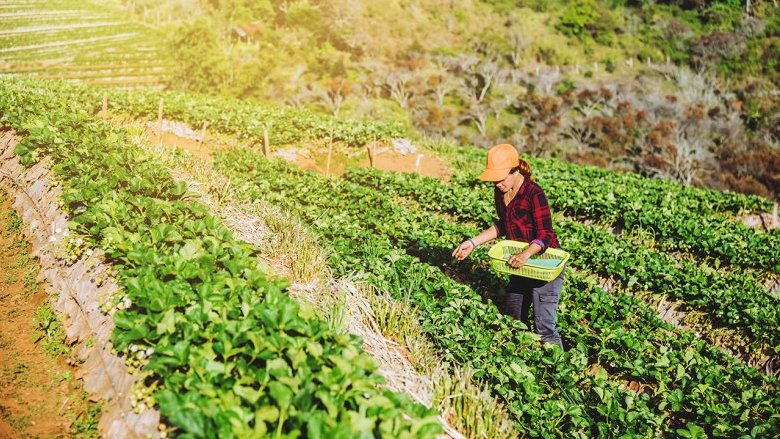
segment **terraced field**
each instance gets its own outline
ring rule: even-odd
[[[336,275],[358,279],[387,294],[386,300],[407,305],[436,354],[452,373],[468,367],[506,409],[506,418],[522,435],[546,437],[773,437],[780,429],[778,382],[771,361],[779,351],[777,298],[763,286],[766,278],[777,278],[778,233],[745,228],[736,218],[741,211],[767,211],[773,203],[761,198],[689,188],[627,174],[612,174],[550,160],[533,161],[540,184],[549,189],[561,245],[573,254],[558,318],[567,351],[542,346],[520,323],[500,313],[491,300],[501,291],[502,279],[491,271],[483,248],[469,262],[453,263],[451,248],[492,221],[490,187],[475,182],[472,174],[457,169],[449,183],[409,174],[350,169],[342,178],[327,178],[261,155],[256,148],[214,152],[212,170],[237,204],[267,203],[296,217],[332,250],[328,266]],[[120,288],[105,304],[116,325],[112,340],[130,368],[145,379],[136,383],[136,411],[157,408],[167,429],[195,436],[241,436],[252,431],[300,434],[362,434],[421,437],[440,432],[434,410],[412,403],[403,394],[373,390],[381,381],[356,339],[342,337],[290,299],[286,287],[258,265],[252,249],[228,233],[208,209],[133,139],[132,128],[113,127],[98,115],[102,90],[53,82],[5,80],[0,83],[0,110],[4,129],[15,129],[23,139],[13,152],[29,167],[51,158],[63,188],[62,205],[71,216],[72,234],[82,242],[71,249],[76,257],[93,247],[105,252]],[[318,140],[332,123],[344,147],[357,147],[374,135],[395,137],[398,127],[372,123],[334,123],[306,112],[282,111],[226,99],[195,97],[199,105],[187,105],[186,96],[141,91],[134,93],[109,93],[110,114],[142,125],[160,98],[170,103],[171,114],[194,127],[208,121],[213,132],[256,143],[259,127],[274,125],[280,143],[298,144]],[[703,332],[662,320],[652,300],[659,296],[674,298],[708,322]],[[481,167],[484,151],[452,147],[452,162]],[[718,343],[709,331],[731,331],[733,338]],[[329,383],[328,391],[314,391],[321,382]],[[309,421],[302,413],[314,410],[318,414]],[[367,399],[349,389],[358,384]],[[694,226],[678,218],[697,218]]]
[[[114,3],[66,0],[45,1],[41,0],[19,0],[0,3],[0,75],[20,75],[44,78],[60,78],[75,82],[120,87],[163,87],[168,78],[169,65],[166,61],[160,34],[149,27],[128,20],[126,11]]]

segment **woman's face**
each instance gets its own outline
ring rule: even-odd
[[[495,185],[501,192],[506,193],[511,190],[511,189],[517,182],[520,177],[520,172],[513,172],[515,173],[510,173],[502,180],[494,182]]]

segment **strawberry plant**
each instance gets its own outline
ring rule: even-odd
[[[25,136],[17,151],[24,163],[30,164],[49,156],[63,189],[63,206],[72,216],[69,228],[89,245],[102,248],[115,268],[122,295],[121,306],[112,307],[115,348],[137,367],[144,387],[153,390],[153,398],[165,420],[175,427],[175,432],[188,437],[240,437],[274,435],[278,437],[433,437],[442,430],[434,413],[405,396],[384,389],[375,363],[361,348],[360,338],[337,331],[286,294],[285,283],[264,270],[256,263],[256,250],[235,238],[204,206],[191,200],[184,184],[175,182],[164,168],[125,138],[125,133],[92,116],[77,102],[55,87],[22,80],[1,80],[0,85],[0,124]]]

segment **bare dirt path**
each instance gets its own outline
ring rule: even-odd
[[[4,192],[0,192],[0,438],[51,437],[96,437],[96,406],[91,406],[87,400],[80,381],[75,380],[75,369],[67,364],[67,348],[62,343],[64,335],[54,315],[43,287],[36,279],[38,274],[37,260],[29,256],[29,244],[21,233],[22,222],[13,209],[11,201]]]

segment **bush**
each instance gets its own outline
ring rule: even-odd
[[[168,42],[171,49],[171,55],[176,62],[177,69],[174,74],[174,80],[170,83],[181,89],[203,92],[212,92],[222,86],[229,76],[229,62],[222,50],[217,43],[217,30],[213,23],[203,19],[199,19],[182,25],[172,34]]]
[[[617,69],[617,67],[616,63],[613,58],[607,58],[605,61],[605,67],[606,71],[610,73],[614,73]]]
[[[765,39],[763,50],[763,68],[764,72],[775,84],[780,86],[780,38]]]
[[[594,0],[578,0],[567,5],[562,12],[558,24],[555,26],[565,35],[577,37],[583,41],[590,37],[594,39],[601,44],[609,45],[613,43],[615,38],[615,33],[620,28],[617,16],[607,9],[603,7]]]
[[[730,31],[735,30],[742,20],[743,11],[739,3],[736,8],[735,6],[723,3],[714,3],[706,8],[702,14],[705,23],[708,29],[722,31]]]
[[[572,91],[576,88],[574,83],[570,78],[566,77],[556,86],[556,93],[559,95],[564,95]]]
[[[572,59],[571,55],[560,51],[555,45],[549,45],[542,43],[536,49],[536,57],[537,61],[550,65],[572,65]]]
[[[703,36],[691,45],[691,51],[693,55],[693,61],[697,64],[704,67],[713,67],[725,59],[730,59],[739,58],[747,47],[745,37],[738,33],[717,31],[707,35]]]

